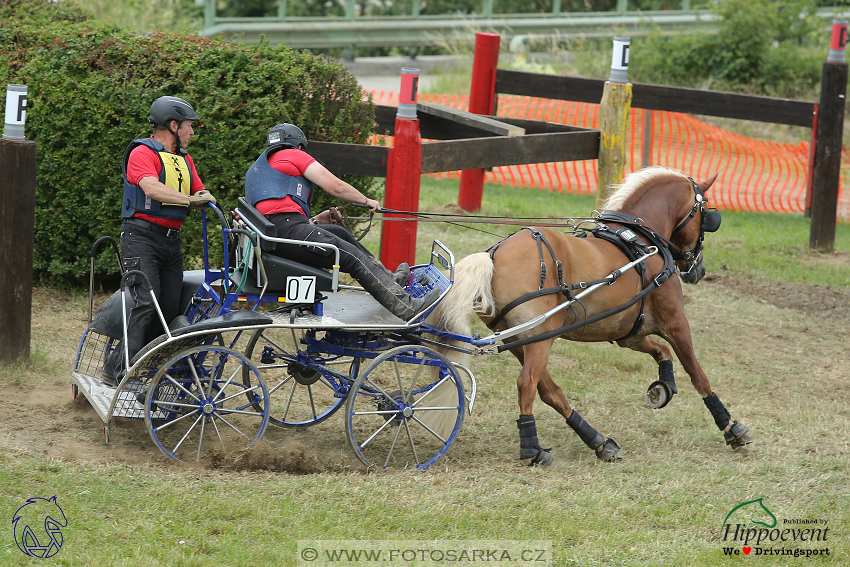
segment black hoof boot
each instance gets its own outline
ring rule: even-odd
[[[551,449],[542,449],[538,448],[539,451],[537,456],[526,464],[531,467],[538,466],[547,467],[551,465],[553,461],[553,457],[551,453]]]
[[[748,434],[749,428],[736,421],[733,421],[728,431],[724,432],[724,437],[727,445],[731,446],[733,449],[737,449],[753,442],[754,441]]]
[[[551,449],[544,449],[540,448],[537,436],[535,420],[533,415],[520,414],[520,417],[517,421],[520,438],[520,460],[528,466],[549,466],[553,460],[551,453]]]
[[[620,447],[612,438],[608,438],[604,443],[595,449],[596,455],[598,459],[604,462],[615,462],[623,457],[619,455]]]
[[[673,363],[670,361],[662,361],[659,365],[659,379],[651,384],[646,393],[649,406],[653,409],[660,409],[666,406],[672,398],[677,392],[677,388],[675,382],[673,368]]]

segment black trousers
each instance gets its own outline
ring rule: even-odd
[[[183,277],[183,264],[182,241],[180,236],[170,237],[154,232],[152,228],[124,222],[120,236],[124,271],[137,270],[145,274],[150,281],[155,296],[167,325],[177,316]],[[128,318],[127,331],[129,356],[131,360],[152,338],[163,332],[148,286],[140,276],[130,276],[126,282],[132,307]],[[105,373],[110,373],[114,376],[124,367],[123,340],[105,363]]]
[[[319,244],[331,244],[340,248],[340,270],[351,275],[360,282],[365,271],[372,272],[375,266],[385,269],[373,255],[342,227],[334,225],[312,225],[304,214],[296,213],[279,213],[267,217],[277,228],[277,237],[312,242]],[[331,269],[334,262],[334,252],[330,249],[323,250],[313,247],[277,243],[274,254],[285,258],[316,267]]]

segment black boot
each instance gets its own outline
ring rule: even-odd
[[[376,265],[368,266],[368,268],[358,275],[358,282],[384,307],[400,319],[406,322],[428,309],[439,298],[441,291],[437,288],[433,289],[426,296],[419,298],[413,298],[396,282],[395,275],[383,268]]]
[[[410,275],[410,268],[408,263],[404,262],[404,263],[399,264],[394,274],[395,281],[399,286],[404,287]]]

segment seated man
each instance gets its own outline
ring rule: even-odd
[[[334,196],[350,202],[365,204],[374,213],[380,206],[377,200],[366,198],[360,191],[335,176],[302,149],[309,143],[298,126],[280,123],[267,133],[268,146],[246,173],[246,200],[277,227],[277,237],[333,245],[340,249],[340,270],[349,274],[384,307],[400,319],[407,321],[426,310],[439,298],[440,290],[436,288],[421,298],[413,298],[398,284],[406,278],[406,265],[401,265],[397,274],[390,272],[364,248],[338,236],[316,224],[310,213],[314,184]],[[276,243],[275,254],[299,262],[321,268],[331,268],[334,260],[333,249]]]

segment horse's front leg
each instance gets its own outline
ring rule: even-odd
[[[691,337],[689,325],[686,319],[682,313],[667,325],[667,331],[663,336],[672,346],[681,364],[691,378],[692,383],[703,399],[704,403],[710,412],[718,428],[723,432],[726,443],[734,449],[740,448],[754,441],[748,434],[749,428],[731,418],[731,415],[719,398],[712,390],[707,376],[696,359]]]
[[[672,360],[672,353],[668,347],[648,336],[640,338],[617,341],[618,346],[649,354],[658,364],[658,380],[651,383],[647,391],[648,404],[654,409],[660,409],[666,406],[677,391]]]

